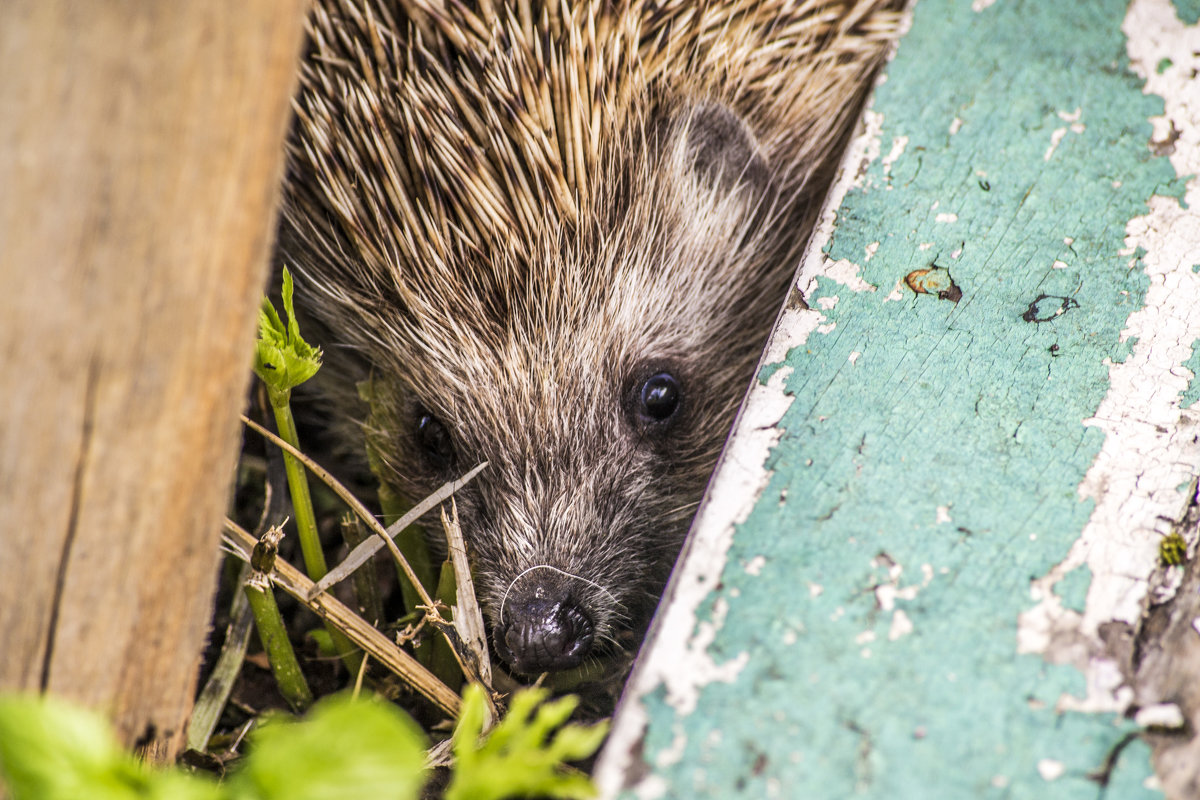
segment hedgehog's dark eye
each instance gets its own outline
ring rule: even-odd
[[[455,456],[453,444],[449,433],[445,426],[436,418],[428,413],[423,413],[418,417],[417,428],[417,440],[425,457],[434,468],[441,469],[447,469],[453,465]]]
[[[656,422],[664,422],[673,416],[679,407],[680,397],[680,387],[675,378],[669,373],[661,372],[649,377],[642,386],[640,392],[640,403],[639,414],[645,419]]]

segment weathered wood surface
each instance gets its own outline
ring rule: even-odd
[[[876,94],[797,284],[812,310],[793,300],[783,315],[620,710],[597,772],[607,797],[754,798],[1078,798],[1199,797],[1200,664],[1196,562],[1165,568],[1158,545],[1171,532],[1183,533],[1194,558],[1197,532],[1196,476],[1200,471],[1200,178],[1200,6],[1160,0],[1049,3],[1014,0],[922,0]],[[1176,731],[1146,727],[1171,717],[1174,705],[1189,723]]]
[[[0,289],[0,636],[0,689],[50,690],[111,712],[125,741],[140,741],[154,757],[168,755],[181,741],[211,610],[221,519],[239,439],[237,417],[248,377],[257,302],[264,284],[290,97],[302,35],[302,0],[225,0],[196,3],[97,3],[68,0],[11,0],[0,5]]]

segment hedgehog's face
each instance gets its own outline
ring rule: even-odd
[[[418,470],[425,472],[431,486],[486,460],[490,466],[458,495],[462,527],[473,554],[479,595],[491,619],[497,652],[516,672],[533,673],[574,668],[600,643],[645,623],[662,587],[720,443],[721,433],[706,435],[715,409],[700,397],[705,379],[686,363],[659,355],[631,362],[618,351],[602,355],[588,348],[573,359],[563,354],[529,373],[539,377],[500,385],[483,381],[480,393],[435,412],[421,402],[414,403],[408,422]],[[523,358],[512,352],[501,355],[504,360]]]
[[[408,397],[390,429],[399,439],[397,473],[409,494],[424,492],[486,460],[490,466],[458,497],[464,534],[473,551],[480,597],[490,615],[497,652],[518,672],[533,673],[574,668],[600,643],[647,623],[723,441],[778,299],[777,288],[763,286],[763,260],[754,231],[768,187],[766,167],[742,122],[721,106],[706,104],[694,108],[666,134],[653,171],[642,168],[633,203],[603,215],[594,236],[547,243],[506,319],[453,320],[454,357],[406,367],[413,375],[396,393]]]

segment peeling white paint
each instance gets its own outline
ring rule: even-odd
[[[1066,263],[1060,260],[1055,260],[1052,265],[1052,269],[1064,269],[1068,267]]]
[[[972,5],[972,10],[977,13],[981,12],[992,6],[997,0],[973,0]]]
[[[962,119],[956,116],[952,121],[949,127],[949,135],[952,136],[956,134],[960,130],[963,123]]]
[[[936,518],[935,520],[936,524],[952,523],[952,519],[949,512],[949,505],[943,505],[941,506],[937,506],[936,511]]]
[[[767,560],[761,555],[753,558],[748,562],[745,568],[745,572],[750,575],[755,576],[759,575]]]
[[[858,351],[853,351],[849,354],[848,359],[849,363],[853,365],[857,363],[862,354]]]
[[[866,291],[871,292],[876,291],[877,287],[865,281],[860,274],[861,266],[846,259],[841,259],[836,261],[827,261],[823,272],[823,276],[847,287],[854,291],[861,292]]]
[[[1193,177],[1187,182],[1184,209],[1175,198],[1151,197],[1148,214],[1127,222],[1124,253],[1131,255],[1140,247],[1146,251],[1142,263],[1150,281],[1143,308],[1129,315],[1121,340],[1134,342],[1130,356],[1121,364],[1109,363],[1110,390],[1092,418],[1084,422],[1105,432],[1105,443],[1078,489],[1080,499],[1093,499],[1096,504],[1089,521],[1064,560],[1030,586],[1035,606],[1019,617],[1018,650],[1042,653],[1049,661],[1072,663],[1086,676],[1087,695],[1082,698],[1063,696],[1056,705],[1062,710],[1123,711],[1133,699],[1115,663],[1104,657],[1097,627],[1111,619],[1134,624],[1140,616],[1166,521],[1175,518],[1188,500],[1185,492],[1200,462],[1200,445],[1193,432],[1200,419],[1200,408],[1182,409],[1179,400],[1194,376],[1183,366],[1200,334],[1200,276],[1192,271],[1196,243],[1200,241],[1200,180]],[[1163,97],[1165,114],[1152,120],[1158,141],[1171,129],[1180,133],[1169,159],[1180,177],[1200,173],[1200,84],[1190,76],[1200,67],[1200,55],[1193,53],[1200,27],[1184,27],[1169,0],[1133,0],[1123,24],[1131,66],[1145,82],[1144,92]],[[1063,607],[1052,587],[1068,573],[1086,564],[1092,577],[1083,614]],[[1171,64],[1159,75],[1158,66],[1166,58]]]
[[[1163,703],[1142,708],[1137,711],[1134,720],[1136,724],[1143,728],[1154,727],[1172,729],[1178,729],[1185,726],[1185,718],[1179,706],[1173,703]]]
[[[835,295],[831,296],[825,296],[818,298],[817,305],[821,310],[826,311],[832,310],[837,304],[838,300],[838,296]]]
[[[820,312],[808,309],[785,308],[777,324],[776,329],[768,343],[762,360],[762,364],[775,364],[783,362],[790,350],[806,343],[808,338],[826,318]],[[784,366],[779,369],[790,374],[792,368]]]
[[[897,281],[891,292],[883,298],[883,302],[894,302],[903,300],[904,296],[904,286],[903,277],[897,279]]]
[[[890,182],[890,175],[892,166],[899,158],[903,153],[909,141],[909,136],[898,136],[893,139],[892,147],[888,154],[881,159],[881,166],[884,174]]]
[[[672,727],[674,735],[671,744],[658,753],[655,760],[656,766],[665,767],[678,763],[682,758],[686,747],[687,737],[680,724],[676,722]]]
[[[1053,759],[1045,758],[1038,761],[1037,765],[1037,769],[1041,777],[1048,782],[1056,780],[1065,773],[1065,763]]]
[[[958,216],[954,213],[947,212],[935,215],[935,223],[953,223],[958,221]]]
[[[897,609],[893,614],[892,621],[889,630],[888,637],[889,641],[895,641],[911,633],[914,629],[913,623],[906,613],[901,609]]]
[[[836,222],[836,211],[851,188],[864,188],[869,164],[879,158],[881,150],[880,138],[883,124],[883,116],[869,107],[864,112],[861,132],[851,142],[801,262],[795,284],[807,298],[815,290],[817,275],[822,275],[855,291],[875,291],[876,287],[861,279],[860,266],[846,259],[833,262],[822,253],[822,248],[831,240]]]

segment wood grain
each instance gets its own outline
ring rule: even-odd
[[[70,0],[17,0],[3,3],[0,37],[0,298],[0,383],[4,397],[0,431],[0,628],[4,633],[0,688],[52,691],[110,711],[125,742],[140,742],[152,756],[169,757],[182,740],[210,612],[222,512],[238,443],[237,417],[248,378],[256,308],[266,275],[289,103],[302,34],[304,3],[299,0],[227,0],[199,3],[77,3]]]

